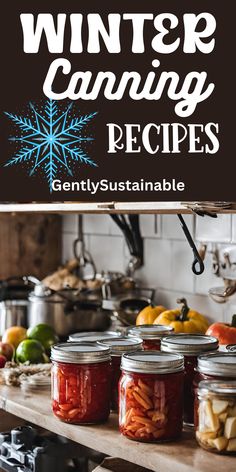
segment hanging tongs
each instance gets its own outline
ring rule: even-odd
[[[187,240],[193,252],[194,256],[194,260],[192,264],[192,270],[194,274],[199,275],[203,273],[204,271],[204,263],[197,249],[190,233],[182,215],[180,214],[177,215],[180,221],[181,226],[183,230]]]

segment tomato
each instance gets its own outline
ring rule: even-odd
[[[214,323],[207,329],[206,334],[207,335],[215,336],[219,341],[219,344],[223,345],[232,344],[236,344],[236,315],[233,315],[232,322],[232,324],[220,323],[221,322]]]

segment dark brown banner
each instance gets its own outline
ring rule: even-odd
[[[213,0],[163,1],[130,2],[124,1],[79,1],[55,2],[22,0],[18,2],[9,0],[1,17],[1,113],[0,201],[7,201],[133,201],[236,200],[233,157],[234,149],[234,77],[232,71],[234,60],[233,37],[235,18],[231,8]]]

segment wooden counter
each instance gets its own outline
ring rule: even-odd
[[[182,440],[178,442],[166,444],[156,444],[156,445],[140,443],[128,440],[120,435],[117,429],[117,415],[111,415],[108,423],[97,426],[81,426],[71,425],[58,421],[51,412],[50,399],[49,393],[25,394],[18,387],[12,387],[0,386],[0,408],[43,428],[66,437],[80,444],[84,445],[107,455],[119,457],[157,472],[213,472],[216,468],[218,472],[234,472],[236,469],[236,457],[220,456],[204,451],[198,447],[191,433],[184,432]]]

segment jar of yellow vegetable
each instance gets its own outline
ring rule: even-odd
[[[197,400],[195,403],[195,416],[196,438],[200,446],[209,451],[224,454],[236,455],[236,381],[201,381],[198,388],[197,395]]]

